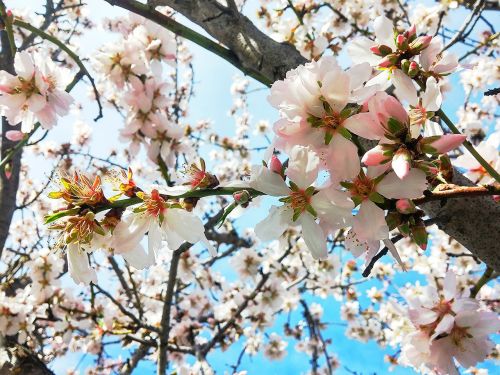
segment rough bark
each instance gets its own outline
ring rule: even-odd
[[[10,178],[4,171],[0,171],[0,258],[8,235],[10,225],[16,206],[16,196],[19,184],[19,176],[21,161],[22,151],[19,151],[12,159],[10,166]],[[14,75],[13,59],[10,52],[8,40],[5,31],[2,31],[0,36],[2,43],[2,51],[0,55],[0,70],[4,70]],[[9,125],[5,118],[2,117],[2,136],[0,146],[0,160],[4,158],[9,149],[15,145],[15,142],[9,141],[5,136],[6,131],[11,130],[20,130],[21,123],[15,126]]]
[[[229,5],[225,6],[214,0],[149,0],[147,4],[153,7],[160,5],[166,5],[182,14],[205,30],[213,37],[234,52],[245,68],[257,70],[273,82],[283,78],[288,70],[308,61],[290,44],[277,42],[261,31],[245,16],[238,12],[236,8]]]
[[[153,9],[157,6],[168,6],[180,13],[191,21],[202,27],[206,32],[233,51],[238,57],[243,65],[255,67],[265,76],[273,81],[284,78],[287,71],[307,61],[294,47],[288,44],[279,43],[260,31],[248,18],[238,13],[237,9],[229,4],[223,5],[215,0],[149,0],[148,4]],[[425,204],[423,208],[430,218],[437,218],[439,228],[461,243],[470,251],[489,266],[500,272],[500,206],[489,197],[456,198],[447,202],[434,202]],[[473,183],[455,170],[454,184],[471,186]]]

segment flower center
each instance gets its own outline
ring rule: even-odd
[[[416,107],[410,108],[409,112],[410,124],[415,125],[420,125],[424,124],[427,119],[427,112],[425,108],[420,105]]]
[[[342,126],[342,124],[343,120],[339,114],[334,113],[332,114],[325,114],[322,118],[322,124],[319,126],[321,127],[326,131],[328,131],[335,132],[338,128]]]
[[[307,207],[310,203],[311,201],[311,197],[306,194],[304,190],[300,190],[296,191],[293,191],[290,195],[290,205],[294,211],[298,211],[302,212],[306,211]]]
[[[150,215],[154,217],[158,217],[163,213],[166,211],[166,203],[159,193],[158,190],[154,189],[151,193],[150,197],[146,198],[144,202],[146,206],[146,212]]]
[[[353,181],[353,185],[350,189],[351,194],[352,196],[356,196],[364,199],[369,197],[368,196],[374,191],[375,184],[373,180],[365,176],[359,176]]]

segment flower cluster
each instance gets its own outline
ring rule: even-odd
[[[15,76],[5,71],[0,71],[0,114],[6,117],[10,125],[16,125],[22,123],[21,131],[28,134],[33,128],[36,122],[40,123],[43,128],[49,129],[56,125],[58,117],[68,114],[73,99],[65,90],[66,85],[69,84],[71,78],[67,69],[56,66],[52,60],[41,54],[32,54],[25,51],[16,54],[14,66],[16,72]],[[10,138],[19,140],[22,134],[10,132]]]
[[[173,166],[175,162],[175,154],[180,153],[191,154],[191,149],[184,138],[186,128],[177,122],[183,110],[184,95],[172,98],[172,84],[165,78],[165,74],[178,64],[177,48],[182,49],[182,45],[178,46],[174,35],[160,26],[141,17],[130,17],[110,22],[109,27],[114,31],[120,32],[123,37],[120,42],[104,45],[93,59],[95,69],[107,79],[100,84],[110,103],[116,107],[123,108],[126,114],[125,124],[120,133],[120,139],[125,142],[129,142],[129,154],[132,158],[137,155],[142,145],[146,148],[149,158],[156,164],[159,157],[168,166]],[[186,96],[190,90],[186,87]]]
[[[154,187],[148,193],[139,188],[134,181],[131,170],[127,172],[120,170],[105,177],[117,194],[107,199],[104,193],[101,179],[97,177],[92,180],[83,174],[75,172],[73,176],[59,177],[60,190],[49,193],[50,198],[62,200],[67,204],[66,210],[56,211],[47,217],[46,222],[51,224],[50,229],[60,231],[58,245],[66,250],[70,275],[78,283],[97,282],[97,275],[90,265],[88,255],[99,249],[112,253],[120,254],[129,264],[138,269],[143,269],[155,263],[163,241],[167,243],[168,249],[177,250],[184,242],[195,243],[202,241],[214,256],[216,251],[206,238],[202,221],[191,212],[192,207],[174,195],[162,193]],[[130,198],[136,206],[131,211],[125,210],[125,206],[116,205],[104,214],[100,212],[109,204],[116,201],[123,195]],[[141,244],[142,238],[148,233],[148,251],[146,252]],[[206,173],[205,177],[210,178],[210,174]]]
[[[402,361],[408,363],[417,368],[425,367],[443,374],[458,374],[453,358],[465,368],[471,367],[484,360],[494,347],[493,343],[488,339],[488,335],[498,332],[500,328],[500,320],[495,312],[481,310],[477,300],[469,297],[469,291],[463,292],[457,289],[457,283],[455,274],[449,270],[444,279],[441,296],[435,286],[428,286],[422,296],[409,297],[409,317],[416,330],[411,333],[404,339],[402,349]]]
[[[344,72],[333,57],[323,57],[289,72],[284,80],[272,85],[269,102],[280,111],[280,119],[273,125],[276,138],[271,147],[290,155],[286,167],[273,155],[269,166],[254,168],[251,186],[272,196],[280,196],[285,204],[279,208],[272,207],[269,218],[256,227],[256,232],[264,241],[280,235],[292,222],[301,225],[305,241],[313,254],[319,258],[326,256],[325,237],[348,225],[352,227],[347,236],[347,247],[357,256],[365,254],[368,262],[384,243],[398,260],[396,250],[389,240],[389,230],[397,227],[403,235],[410,236],[425,250],[427,242],[421,211],[417,210],[411,200],[421,197],[431,182],[441,179],[449,170],[450,166],[445,154],[465,141],[465,135],[443,134],[438,125],[430,120],[440,108],[442,96],[438,82],[441,76],[452,71],[456,64],[445,71],[439,67],[443,64],[443,55],[438,56],[431,36],[417,37],[415,26],[403,32],[397,31],[386,17],[378,17],[374,23],[377,39],[375,43],[363,39],[354,41],[350,49],[358,63]],[[387,77],[392,77],[396,90],[410,105],[408,111],[399,100],[384,92],[390,82]],[[324,187],[316,188],[319,169],[329,172],[329,180]],[[369,141],[379,141],[377,145],[364,152],[360,160],[358,154]],[[418,93],[414,82],[423,82],[423,89]],[[350,209],[358,206],[357,214],[351,220]],[[372,66],[383,72],[373,76]],[[289,187],[284,184],[285,177],[289,180]]]

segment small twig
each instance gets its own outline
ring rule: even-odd
[[[464,35],[466,30],[473,21],[475,16],[480,12],[484,5],[485,0],[477,0],[474,5],[472,11],[466,19],[461,27],[458,31],[453,37],[444,47],[441,51],[441,53],[448,49],[461,40],[465,38]]]
[[[496,274],[493,268],[491,268],[487,266],[486,270],[476,283],[471,289],[471,298],[475,298],[479,292],[482,287],[487,283],[493,279],[496,278]]]

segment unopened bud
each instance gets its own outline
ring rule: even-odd
[[[400,34],[396,36],[396,45],[399,50],[404,51],[408,48],[408,39],[402,34]]]
[[[416,25],[411,25],[409,29],[405,32],[406,36],[409,40],[411,43],[416,37]]]
[[[415,55],[419,54],[420,52],[428,47],[432,39],[432,36],[428,35],[424,35],[424,36],[417,37],[414,41],[410,43],[409,48],[410,52]]]
[[[385,56],[391,53],[392,53],[392,49],[389,46],[385,45],[375,45],[377,46],[372,46],[370,49],[371,52],[378,56]]]
[[[7,163],[4,168],[4,172],[7,179],[10,179],[12,174],[12,168],[11,163]]]
[[[24,135],[25,134],[20,131],[16,130],[10,130],[5,133],[5,137],[9,140],[15,142],[19,141],[23,139]]]
[[[241,190],[243,191],[240,191],[233,193],[233,197],[236,203],[240,205],[243,205],[248,203],[251,197],[250,193],[246,190]]]
[[[406,74],[412,78],[414,78],[419,72],[419,68],[418,64],[414,61],[411,61],[408,68],[408,73]]]
[[[389,68],[395,65],[397,62],[399,58],[400,57],[396,54],[392,53],[387,55],[382,59],[381,59],[378,65],[380,67],[385,68]]]
[[[408,174],[410,170],[411,165],[412,157],[411,153],[405,147],[401,147],[395,154],[392,160],[392,168],[396,174],[400,179],[404,179]]]
[[[408,74],[410,63],[411,62],[407,59],[403,59],[401,62],[401,70],[406,74]]]
[[[403,214],[408,214],[415,213],[416,211],[416,207],[412,200],[406,199],[399,199],[396,203],[396,207],[397,211]]]
[[[270,166],[269,166],[271,171],[280,175],[282,174],[282,170],[283,166],[281,162],[277,156],[275,155],[273,155],[270,162]]]

